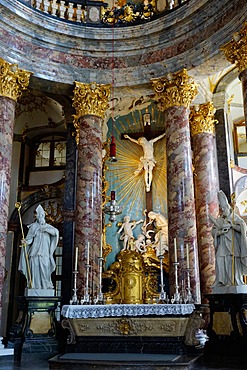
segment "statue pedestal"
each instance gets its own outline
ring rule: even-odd
[[[240,285],[238,286],[216,286],[212,287],[212,294],[215,295],[219,294],[223,295],[232,294],[246,294],[247,296],[247,285]]]
[[[17,298],[19,308],[19,312],[17,320],[10,330],[10,337],[9,344],[13,343],[15,361],[21,361],[21,357],[22,353],[43,353],[48,352],[52,354],[58,352],[58,342],[56,338],[57,326],[58,325],[55,316],[55,311],[61,298],[55,297],[22,296]]]
[[[54,297],[55,295],[55,289],[34,289],[26,288],[25,291],[25,296],[28,297]]]
[[[247,329],[247,293],[223,294],[223,289],[221,294],[216,294],[204,295],[209,300],[210,312],[210,321],[207,332],[209,339],[205,346],[205,357],[213,359],[221,358],[221,362],[224,357],[226,360],[246,357]],[[228,287],[233,289],[240,287]]]

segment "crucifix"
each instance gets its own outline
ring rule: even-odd
[[[131,133],[130,135],[122,133],[121,139],[127,139],[141,146],[143,150],[143,156],[140,157],[140,163],[137,169],[134,173],[136,176],[144,170],[145,185],[146,191],[146,207],[147,211],[152,211],[152,197],[151,188],[152,182],[153,170],[156,164],[156,161],[154,157],[154,143],[156,142],[165,136],[165,132],[161,131],[152,132],[150,125],[150,120],[145,119],[146,113],[144,116],[144,132]]]

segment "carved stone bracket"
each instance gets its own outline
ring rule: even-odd
[[[195,310],[190,317],[187,326],[185,336],[185,344],[189,346],[195,346],[199,345],[200,341],[196,338],[196,334],[198,330],[202,328],[205,323],[205,321],[202,316],[202,312],[199,310]]]
[[[70,344],[75,344],[76,342],[75,337],[75,333],[71,324],[71,323],[70,319],[64,318],[61,323],[62,328],[67,329],[69,330],[69,334],[67,339],[67,343]]]

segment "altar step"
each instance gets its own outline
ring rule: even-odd
[[[49,370],[66,370],[70,368],[74,370],[89,369],[106,370],[134,370],[138,369],[143,370],[188,370],[194,367],[200,356],[196,356],[165,354],[152,354],[130,353],[68,353],[61,355],[57,355],[49,360]]]

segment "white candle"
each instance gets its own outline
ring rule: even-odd
[[[175,264],[177,261],[177,251],[176,238],[174,238],[174,260]]]
[[[162,241],[161,232],[160,235],[160,255],[162,255]]]
[[[89,243],[88,241],[87,248],[87,265],[89,265]]]
[[[75,266],[74,270],[77,271],[78,259],[78,247],[76,247],[75,254]]]
[[[190,245],[186,244],[186,255],[187,259],[186,257],[187,265],[188,270],[190,268],[189,253],[189,246]]]
[[[103,256],[103,240],[102,235],[101,233],[100,246],[100,258],[104,257]]]

